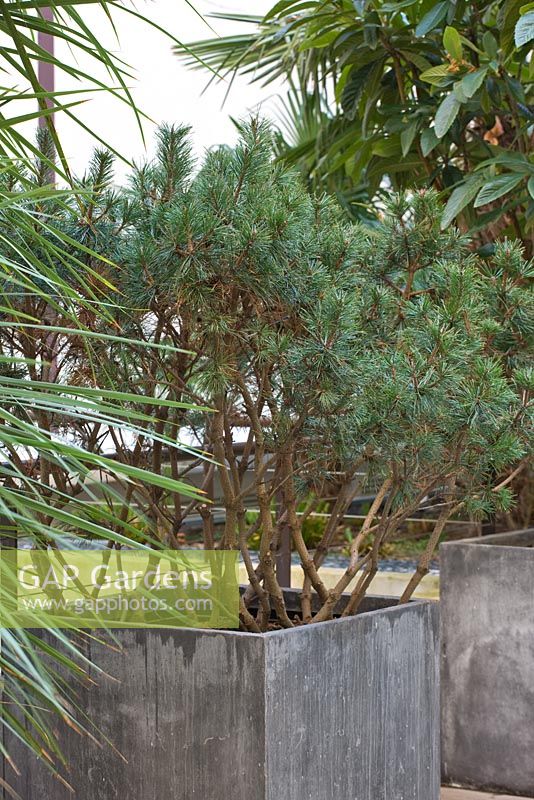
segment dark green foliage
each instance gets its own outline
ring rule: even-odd
[[[498,236],[519,236],[532,255],[534,212],[534,164],[532,160],[534,10],[518,0],[409,0],[393,2],[386,0],[316,0],[304,4],[297,0],[281,0],[264,17],[220,15],[237,23],[249,23],[253,32],[206,40],[178,47],[176,51],[194,67],[211,66],[225,76],[236,70],[266,84],[284,75],[291,81],[288,99],[281,116],[277,152],[290,163],[297,164],[312,187],[334,193],[353,217],[367,220],[379,211],[389,190],[434,186],[448,202],[442,218],[444,228],[456,218],[464,230],[470,230],[479,246],[490,243]],[[191,52],[203,59],[203,64],[193,61]]]
[[[440,230],[441,205],[432,191],[391,201],[381,225],[374,231],[345,223],[333,200],[308,196],[293,172],[272,161],[270,132],[263,123],[243,125],[240,145],[209,153],[198,174],[173,182],[177,170],[170,153],[186,152],[181,129],[164,128],[160,135],[160,152],[155,162],[137,171],[127,200],[138,223],[124,231],[119,270],[114,277],[130,302],[150,306],[144,325],[172,333],[173,343],[191,352],[160,364],[170,392],[177,391],[218,410],[193,422],[206,448],[227,465],[227,483],[221,475],[227,518],[222,546],[247,548],[246,541],[261,527],[261,562],[257,576],[285,625],[271,564],[271,552],[279,542],[282,524],[272,520],[272,503],[277,500],[281,519],[290,521],[295,544],[304,562],[309,558],[301,536],[299,504],[345,498],[332,517],[314,560],[317,568],[336,528],[336,518],[366,482],[377,488],[387,483],[386,502],[378,519],[371,513],[381,543],[394,533],[404,518],[422,505],[440,498],[445,519],[462,510],[476,516],[508,508],[513,500],[507,486],[493,490],[510,468],[526,457],[529,445],[529,396],[522,389],[524,367],[532,347],[530,271],[517,244],[501,243],[486,261],[468,253],[468,241],[454,229]],[[251,524],[245,515],[241,485],[247,466],[253,470],[261,521]],[[250,448],[240,457],[233,447],[236,428],[248,430]],[[304,569],[319,594],[323,585],[312,569]],[[129,360],[130,373],[142,386],[144,377]]]
[[[107,326],[99,320],[97,330],[128,332],[129,343],[95,343],[90,363],[82,350],[72,353],[71,376],[76,383],[126,390],[147,401],[144,422],[152,443],[141,436],[129,444],[116,436],[117,459],[181,478],[200,460],[184,465],[165,444],[191,431],[216,463],[204,464],[203,487],[210,494],[216,472],[226,517],[220,547],[240,549],[262,609],[256,619],[248,612],[249,593],[243,600],[242,621],[249,629],[265,628],[271,604],[282,625],[290,625],[274,568],[274,556],[288,527],[304,568],[303,617],[311,621],[310,590],[318,592],[323,605],[315,620],[327,619],[341,590],[353,589],[350,611],[355,611],[378,565],[379,550],[420,507],[433,505],[438,516],[407,598],[425,571],[446,523],[457,514],[479,517],[511,506],[514,501],[506,475],[526,462],[531,448],[532,380],[527,370],[532,347],[532,265],[524,261],[519,245],[504,241],[485,259],[470,253],[467,239],[455,229],[440,230],[441,204],[433,191],[391,199],[376,229],[348,223],[332,198],[309,196],[294,171],[274,161],[269,126],[255,120],[242,126],[239,146],[211,151],[194,173],[185,128],[162,127],[155,160],[136,169],[126,190],[111,189],[108,156],[97,153],[82,184],[86,197],[84,217],[75,206],[61,208],[58,221],[112,260],[107,273],[122,307]],[[206,547],[215,544],[213,508],[171,489],[154,488],[125,496],[124,522],[142,517],[151,535],[170,546],[179,546],[181,527],[191,514],[201,514]],[[332,594],[327,591],[318,571],[353,497],[363,492],[378,496],[351,547],[351,563]],[[306,541],[311,511],[328,510],[312,555]],[[251,563],[249,547],[259,536],[259,566]],[[191,400],[212,410],[165,406]],[[359,548],[370,536],[375,546],[359,554]],[[172,345],[174,350],[147,348],[145,344]]]

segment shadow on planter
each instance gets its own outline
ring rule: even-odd
[[[438,608],[434,602],[418,601],[399,607],[392,598],[369,598],[357,616],[263,634],[198,630],[115,630],[124,653],[91,643],[86,653],[118,682],[93,674],[99,685],[79,692],[80,705],[126,759],[122,760],[110,747],[99,748],[70,731],[61,734],[76,800],[168,800],[385,800],[439,800]],[[24,774],[17,778],[6,764],[4,775],[25,800],[66,800],[73,796],[14,740],[4,742]]]
[[[440,580],[442,647],[442,770],[444,782],[453,784],[534,796],[534,529],[530,529],[443,544],[440,549]]]

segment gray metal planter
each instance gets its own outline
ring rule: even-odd
[[[371,598],[359,616],[262,635],[225,631],[175,630],[122,630],[118,632],[125,654],[91,644],[91,657],[120,682],[97,678],[100,687],[82,691],[80,701],[91,717],[129,762],[125,763],[108,746],[100,750],[71,732],[63,738],[77,800],[196,800],[439,800],[438,608],[433,602],[414,602],[400,608],[385,598]],[[17,779],[6,765],[4,776],[26,800],[71,800],[72,796],[14,742],[5,742],[24,771]]]
[[[442,766],[444,780],[448,783],[529,795],[534,795],[534,529],[528,531],[500,534],[442,545],[440,553],[441,573],[442,663]]]

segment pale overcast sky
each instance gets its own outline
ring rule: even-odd
[[[259,84],[249,85],[246,79],[236,79],[225,106],[221,106],[227,87],[221,83],[213,84],[202,94],[208,80],[207,72],[191,71],[172,53],[170,39],[125,13],[115,14],[120,40],[118,44],[102,12],[97,10],[85,11],[86,19],[90,19],[94,29],[100,33],[102,44],[117,53],[134,69],[137,81],[133,83],[133,93],[139,107],[157,123],[164,121],[191,124],[194,130],[195,149],[200,154],[205,147],[220,143],[232,143],[235,139],[235,128],[229,117],[241,118],[260,106],[266,115],[273,111],[279,86],[262,89]],[[132,112],[121,101],[97,92],[77,113],[105,139],[129,158],[140,159],[144,154],[144,146]],[[184,42],[212,36],[208,26],[183,0],[137,0],[136,8]],[[90,137],[68,120],[60,117],[57,125],[74,172],[82,172],[94,144]],[[193,0],[195,7],[205,15],[211,12],[229,11],[253,14],[262,14],[273,4],[266,0]],[[225,23],[218,20],[208,20],[219,35],[240,30],[236,23]],[[145,132],[149,149],[152,145],[154,124],[146,122]],[[67,88],[64,80],[58,82],[57,89]],[[125,170],[119,166],[119,175]]]

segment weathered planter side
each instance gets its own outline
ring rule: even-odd
[[[534,530],[508,535],[499,535],[441,545],[440,557],[442,652],[442,771],[445,782],[532,796],[534,792],[534,633]]]
[[[439,736],[438,605],[425,602],[360,615],[356,617],[299,629],[292,635],[272,634],[266,640],[266,741],[268,776],[267,800],[402,800],[439,800]]]
[[[106,673],[117,680],[113,681],[91,670],[91,676],[99,685],[79,691],[79,705],[94,724],[114,745],[100,748],[68,729],[61,733],[62,748],[70,767],[68,778],[76,792],[74,796],[49,774],[47,770],[12,737],[5,737],[5,747],[22,770],[18,778],[6,764],[3,774],[24,800],[216,800],[260,799],[264,797],[263,775],[260,766],[264,758],[263,643],[261,638],[245,634],[182,629],[178,631],[160,630],[118,630],[113,633],[125,652],[119,653],[104,645],[89,644],[85,653]]]
[[[260,635],[196,630],[116,631],[126,653],[122,655],[106,647],[91,645],[91,657],[106,671],[120,680],[116,683],[93,674],[100,686],[81,693],[81,706],[129,762],[123,762],[111,748],[99,749],[71,732],[63,738],[77,800],[113,800],[118,797],[140,800],[171,798],[192,800],[327,800],[439,800],[438,620],[436,604],[419,602],[406,606],[382,608],[384,600],[377,599],[366,606],[380,610],[318,625]],[[72,796],[14,741],[6,736],[5,745],[23,769],[19,778],[5,764],[4,775],[25,800],[72,800]]]

